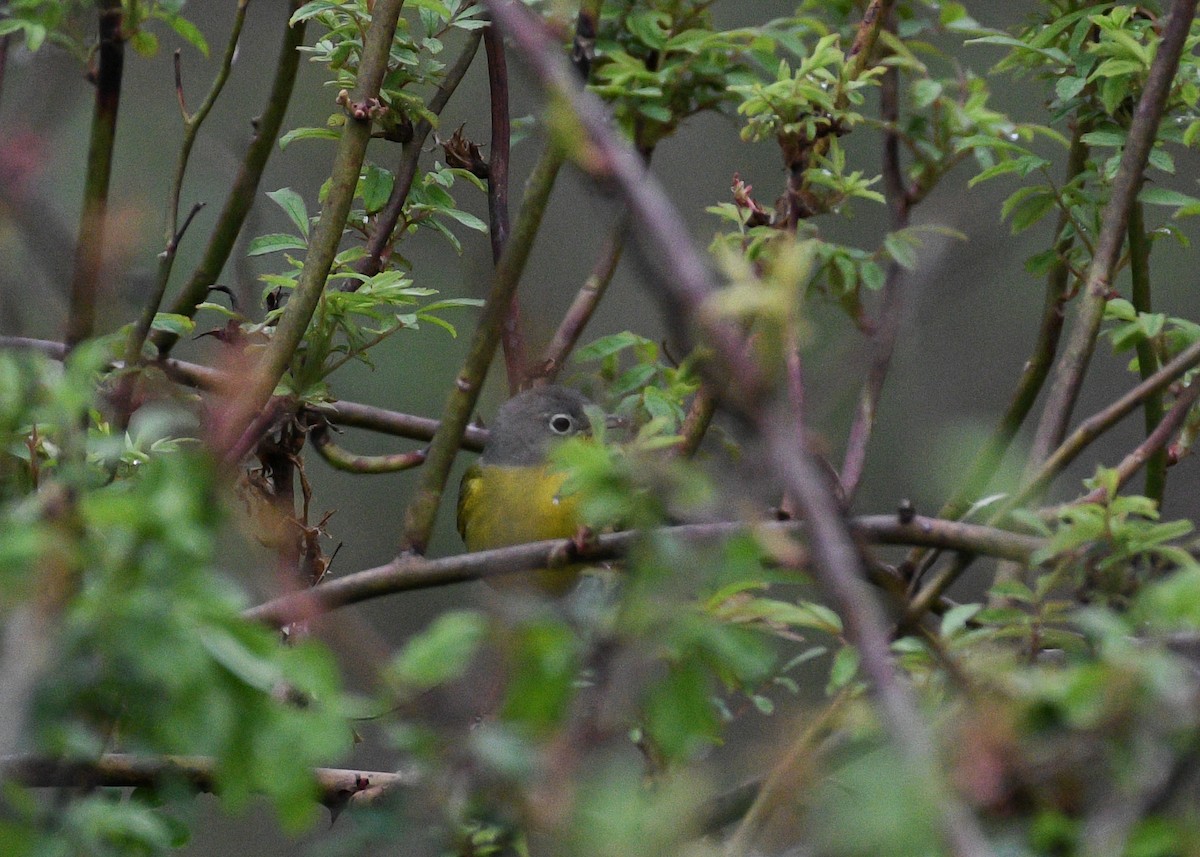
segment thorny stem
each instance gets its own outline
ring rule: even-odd
[[[444,405],[439,431],[431,443],[417,494],[405,512],[400,548],[402,554],[423,554],[427,546],[455,456],[460,446],[460,440],[475,407],[501,334],[501,328],[515,293],[547,205],[551,191],[563,162],[563,154],[557,146],[550,142],[529,178],[515,228],[496,269],[491,291],[473,335],[468,354]]]
[[[1168,15],[1160,43],[1132,120],[1110,196],[1101,216],[1102,227],[1069,337],[1056,364],[1045,404],[1028,459],[1027,477],[1038,470],[1065,434],[1092,355],[1106,303],[1110,295],[1112,278],[1125,236],[1130,210],[1135,200],[1165,104],[1196,9],[1197,0],[1175,0]]]
[[[507,65],[502,34],[493,26],[487,26],[483,38],[487,62],[490,98],[491,140],[488,161],[488,206],[493,264],[498,266],[509,236],[509,211],[508,200],[511,130]],[[520,305],[515,291],[502,322],[500,340],[505,362],[509,394],[515,394],[521,387],[526,375],[527,351],[522,329]]]
[[[656,291],[668,307],[703,333],[716,358],[713,364],[704,366],[717,388],[725,391],[731,405],[764,439],[771,461],[804,514],[809,531],[816,575],[846,623],[848,639],[858,648],[864,670],[872,683],[886,729],[907,762],[910,775],[931,793],[929,802],[938,809],[943,834],[950,849],[962,857],[991,853],[977,824],[948,790],[938,770],[932,736],[908,691],[894,673],[883,614],[876,600],[866,590],[864,567],[830,485],[807,445],[802,415],[793,403],[775,402],[761,371],[750,359],[737,326],[712,312],[711,299],[717,289],[708,267],[693,246],[686,225],[632,146],[614,135],[608,112],[594,96],[583,90],[542,23],[520,4],[496,0],[486,0],[494,21],[504,27],[544,87],[571,109],[591,145],[584,165],[622,193],[661,276]],[[737,377],[738,385],[723,386],[723,380]],[[871,2],[872,7],[886,11],[886,2]]]
[[[287,8],[282,41],[274,78],[262,115],[254,123],[254,134],[204,251],[201,261],[169,308],[170,312],[191,318],[219,276],[233,250],[246,218],[255,201],[260,180],[268,160],[274,148],[293,90],[300,59],[299,48],[304,42],[306,22],[302,20],[293,27],[286,22],[305,0],[291,0]],[[162,332],[152,337],[161,355],[165,357],[177,341],[177,335]]]
[[[346,120],[336,151],[326,196],[319,219],[312,232],[302,270],[268,345],[246,383],[244,392],[230,403],[229,410],[214,425],[212,442],[223,459],[257,412],[266,404],[277,384],[291,363],[320,299],[342,235],[356,189],[372,126],[371,112],[378,101],[381,82],[387,69],[391,45],[404,0],[378,0],[365,38],[355,86],[346,105]]]
[[[100,276],[105,254],[108,198],[124,61],[123,11],[121,0],[99,0],[99,49],[95,83],[96,89],[87,161],[83,205],[74,257],[74,268],[70,288],[69,316],[67,321],[66,342],[70,348],[93,335]]]
[[[1133,307],[1139,313],[1151,313],[1150,244],[1145,229],[1143,204],[1135,201],[1130,210],[1128,236],[1130,252],[1131,294]],[[1164,441],[1152,454],[1146,464],[1144,495],[1161,504],[1165,488],[1167,457]],[[1136,350],[1139,372],[1143,380],[1151,376],[1159,369],[1158,357],[1153,342],[1143,338],[1136,345]],[[1163,418],[1164,408],[1162,393],[1153,393],[1144,402],[1145,430],[1149,439]]]

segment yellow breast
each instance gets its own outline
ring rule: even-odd
[[[469,551],[485,550],[536,541],[574,536],[581,524],[578,496],[560,494],[567,474],[544,467],[511,467],[475,464],[466,471],[461,484],[458,508],[458,529]],[[564,593],[577,579],[577,566],[560,569],[544,569],[533,573],[537,586],[556,594]]]

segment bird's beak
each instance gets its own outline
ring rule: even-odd
[[[607,429],[614,429],[625,428],[628,424],[628,418],[613,414],[605,415],[604,424]]]

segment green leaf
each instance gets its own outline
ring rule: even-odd
[[[835,656],[831,667],[826,692],[831,694],[839,690],[852,681],[857,673],[859,664],[859,653],[853,646],[844,646]]]
[[[1160,187],[1144,187],[1138,195],[1138,201],[1148,204],[1178,207],[1200,205],[1200,199],[1180,192]]]
[[[367,214],[372,214],[377,212],[385,206],[390,196],[394,183],[394,177],[392,173],[373,164],[367,166],[359,188],[364,208]]]
[[[387,671],[388,678],[407,691],[428,689],[455,680],[463,675],[485,638],[487,630],[487,618],[477,611],[460,610],[442,614],[424,631],[410,640],[393,660]]]
[[[205,57],[209,57],[209,47],[202,33],[196,25],[179,15],[170,15],[165,18],[170,27],[186,42],[194,47]]]
[[[151,326],[151,330],[166,332],[178,336],[188,336],[194,331],[195,323],[191,318],[180,314],[159,312],[155,315]]]
[[[248,245],[247,256],[257,256],[285,250],[307,250],[307,243],[297,236],[281,233],[274,233],[254,238]]]
[[[891,259],[904,268],[911,271],[917,267],[917,254],[911,240],[907,240],[896,233],[891,233],[884,237],[883,244]]]
[[[306,205],[301,195],[287,187],[265,194],[271,199],[282,209],[304,237],[308,238],[310,225]]]
[[[323,127],[301,127],[288,132],[280,137],[279,146],[281,150],[285,149],[289,144],[298,140],[315,139],[323,139],[336,140],[340,138],[340,134],[337,130]]]

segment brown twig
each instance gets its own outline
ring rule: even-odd
[[[355,454],[343,449],[332,440],[327,425],[317,424],[310,434],[313,446],[322,458],[335,469],[358,474],[377,474],[397,472],[414,468],[424,463],[427,454],[425,450],[421,450],[383,455],[363,455]]]
[[[105,254],[108,198],[124,61],[123,7],[121,0],[101,0],[98,4],[99,38],[98,63],[95,75],[96,88],[88,152],[83,205],[74,256],[74,268],[71,281],[69,311],[65,339],[69,348],[94,334],[99,282]]]
[[[1180,392],[1171,408],[1159,421],[1141,444],[1124,457],[1115,467],[1118,477],[1118,487],[1123,486],[1145,465],[1161,455],[1164,468],[1166,464],[1166,448],[1169,441],[1183,425],[1200,394],[1200,383],[1194,381]],[[1103,488],[1097,488],[1075,501],[1079,503],[1101,503],[1111,500]]]
[[[92,761],[72,761],[30,754],[0,757],[0,779],[19,783],[32,788],[152,788],[173,782],[183,781],[199,792],[213,792],[216,785],[217,760],[203,756],[162,756],[152,757],[123,754],[105,754]],[[318,768],[313,770],[322,803],[334,810],[344,808],[347,803],[371,801],[396,788],[414,786],[417,781],[414,776],[399,773],[346,769]]]
[[[1044,407],[1029,454],[1027,477],[1039,469],[1064,437],[1092,355],[1106,304],[1110,296],[1112,279],[1127,229],[1130,209],[1134,203],[1178,64],[1196,11],[1197,0],[1175,0],[1166,19],[1162,37],[1132,119],[1117,173],[1113,181],[1111,194],[1101,216],[1102,225],[1096,248],[1068,339],[1056,364]]]
[[[866,380],[861,389],[857,407],[849,432],[839,480],[847,506],[852,502],[859,486],[865,465],[868,445],[872,434],[879,404],[899,334],[905,307],[905,270],[893,260],[889,262],[870,345],[870,361]],[[910,219],[911,199],[903,178],[898,135],[893,130],[885,133],[883,153],[883,177],[893,232],[907,227]],[[887,70],[883,78],[881,92],[881,118],[890,127],[896,127],[899,114],[899,70],[894,67]],[[865,15],[860,34],[867,25]]]
[[[248,610],[245,617],[282,626],[300,616],[309,617],[322,612],[387,595],[580,562],[596,562],[624,555],[645,536],[641,533],[628,531],[597,536],[595,542],[582,548],[575,540],[552,540],[434,559],[401,556],[386,565],[326,581],[310,590],[288,594]],[[878,544],[923,544],[1024,561],[1045,542],[1041,539],[984,526],[919,517],[902,524],[894,514],[853,518],[848,525],[857,539]],[[654,532],[682,540],[700,543],[728,538],[739,533],[756,532],[796,535],[811,533],[811,528],[803,522],[765,522],[753,525],[736,522],[679,525]]]
[[[622,256],[628,229],[628,218],[623,214],[606,238],[592,269],[561,321],[535,370],[534,384],[541,385],[553,383],[561,371],[609,286]]]

